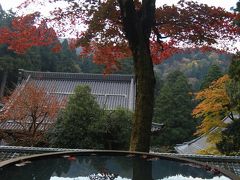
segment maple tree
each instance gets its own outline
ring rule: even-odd
[[[0,69],[2,77],[1,76],[0,100],[4,94],[5,87],[8,81],[9,74],[18,68],[20,68],[20,64],[27,58],[21,54],[28,52],[31,47],[35,46],[46,46],[54,52],[58,52],[60,50],[61,46],[56,34],[53,28],[49,28],[46,23],[46,21],[40,19],[39,13],[35,13],[17,17],[14,13],[10,12],[5,12],[0,6],[0,52],[1,56],[0,61]]]
[[[56,28],[61,30],[60,35],[69,29],[75,33],[76,39],[73,44],[83,46],[83,55],[93,54],[95,62],[99,64],[106,64],[106,73],[118,67],[117,58],[124,58],[129,56],[133,56],[135,76],[136,76],[136,100],[134,120],[130,146],[130,150],[137,151],[149,151],[150,139],[150,132],[153,113],[155,80],[153,68],[153,62],[158,63],[170,56],[174,53],[178,51],[177,45],[181,46],[183,42],[194,47],[201,45],[204,49],[208,49],[206,47],[217,43],[217,39],[226,39],[234,40],[240,30],[231,24],[235,15],[220,8],[212,7],[194,2],[179,1],[178,5],[169,6],[165,5],[158,8],[155,7],[155,0],[148,0],[136,1],[130,0],[76,1],[65,1],[69,4],[64,8],[56,8],[52,13],[52,20],[55,21],[54,25],[63,28]],[[88,27],[82,32],[78,32],[75,26],[80,23],[84,24]],[[23,8],[34,2],[44,2],[40,0],[28,0],[20,6]],[[62,0],[50,0],[48,2],[56,4]],[[168,41],[164,41],[167,37]]]
[[[222,128],[226,127],[226,124],[221,120],[226,116],[228,116],[230,111],[229,107],[230,103],[230,99],[227,93],[226,85],[230,80],[228,75],[224,75],[215,81],[207,88],[197,93],[195,98],[196,100],[200,100],[200,102],[195,108],[192,113],[192,115],[196,118],[203,118],[203,119],[197,130],[195,134],[198,135],[208,134],[208,141],[209,141],[211,145],[206,149],[199,153],[215,153],[217,152],[216,147],[213,145],[217,143],[221,140],[221,134]],[[212,131],[214,127],[215,131]]]
[[[25,82],[25,85],[17,87],[17,89],[7,98],[7,102],[4,107],[1,111],[0,118],[1,121],[10,120],[19,125],[22,131],[28,138],[29,134],[32,142],[33,142],[39,138],[38,136],[40,131],[45,132],[55,121],[57,115],[59,111],[64,105],[64,100],[61,104],[54,95],[48,94],[44,87],[40,87],[31,82]]]
[[[58,40],[55,32],[53,28],[48,28],[46,21],[42,20],[38,18],[40,14],[38,13],[32,13],[34,14],[29,14],[27,15],[14,18],[9,26],[4,26],[0,28],[0,44],[4,44],[8,45],[8,49],[12,50],[17,53],[21,54],[26,52],[29,49],[34,46],[47,46],[51,45],[52,47],[52,51],[57,52],[60,50],[61,46]]]

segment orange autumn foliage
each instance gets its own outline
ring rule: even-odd
[[[228,105],[230,104],[230,100],[227,94],[226,87],[226,83],[230,80],[228,75],[224,75],[224,76],[215,81],[207,88],[197,93],[195,98],[200,102],[193,111],[192,114],[195,118],[203,118],[202,122],[201,123],[197,128],[196,135],[201,135],[205,134],[207,135],[207,139],[210,144],[208,148],[198,153],[212,153],[214,154],[219,153],[214,145],[221,140],[221,134],[222,128],[226,127],[226,124],[221,120],[226,116],[227,116],[229,112]]]
[[[14,18],[11,24],[11,27],[4,27],[0,28],[0,44],[6,44],[8,45],[8,49],[15,51],[16,53],[23,54],[29,49],[34,46],[49,46],[51,47],[53,52],[59,52],[61,48],[61,46],[59,42],[56,34],[53,28],[49,28],[44,20],[40,20],[38,19],[39,15],[39,13],[35,13],[31,14],[27,14],[29,15]]]
[[[153,62],[157,65],[172,55],[179,52],[182,48],[183,44],[188,45],[192,48],[200,48],[207,51],[212,45],[216,45],[218,39],[235,40],[239,37],[240,28],[232,24],[237,15],[233,13],[225,11],[223,8],[210,6],[196,2],[180,0],[175,6],[164,5],[155,9],[155,23],[152,28],[150,38],[150,42],[149,46]],[[104,72],[111,72],[117,69],[119,65],[117,60],[132,56],[123,25],[123,19],[119,5],[122,0],[90,1],[86,0],[80,1],[69,1],[65,8],[61,7],[57,8],[51,12],[52,17],[48,20],[55,23],[52,23],[58,34],[62,36],[66,33],[76,37],[72,47],[81,46],[84,50],[82,55],[88,55],[93,52],[93,60],[98,64],[104,64],[106,68]],[[46,5],[48,2],[56,4],[62,0],[37,0],[26,0],[20,7],[21,9],[26,8],[32,4]],[[137,12],[141,13],[143,6],[141,1],[133,1]],[[75,28],[80,24],[86,25],[85,29]]]
[[[22,131],[31,135],[33,139],[37,132],[38,131],[45,131],[55,122],[57,114],[64,104],[58,102],[58,101],[54,95],[48,94],[44,87],[39,87],[33,83],[29,82],[24,85],[17,88],[8,99],[8,100],[0,114],[0,121],[9,120],[13,121],[21,127]]]
[[[76,0],[67,1],[66,6],[57,8],[51,13],[54,27],[60,30],[59,34],[67,32],[73,32],[77,39],[76,45],[83,47],[95,46],[92,52],[97,53],[94,56],[94,61],[106,64],[106,67],[117,67],[116,61],[119,56],[126,55],[115,51],[123,47],[128,48],[133,58],[134,69],[136,78],[136,94],[135,113],[131,137],[130,150],[137,151],[148,152],[150,145],[150,135],[152,118],[153,114],[155,78],[153,68],[154,55],[163,57],[154,61],[159,64],[165,58],[169,57],[177,48],[192,47],[212,46],[218,44],[218,40],[226,40],[225,42],[232,40],[236,40],[239,36],[240,28],[233,25],[235,15],[226,11],[221,8],[213,7],[195,2],[180,0],[177,5],[170,6],[164,5],[162,7],[156,8],[155,1],[149,0],[106,0],[102,1]],[[24,7],[33,2],[47,2],[44,0],[26,0],[22,7]],[[84,24],[86,28],[76,32],[80,23]],[[151,42],[159,43],[159,47],[151,49]],[[48,2],[58,4],[62,0],[48,0]],[[165,43],[172,42],[171,47],[164,47]]]
[[[226,89],[226,84],[229,80],[229,76],[228,75],[224,75],[224,76],[215,81],[207,88],[201,91],[196,94],[196,100],[200,100],[201,101],[196,107],[193,111],[192,114],[195,118],[203,117],[203,120],[196,133],[197,134],[199,135],[207,133],[213,128],[218,127],[224,127],[224,123],[222,122],[222,118],[226,115],[227,115],[228,110],[228,106],[230,102],[230,100],[227,94]]]

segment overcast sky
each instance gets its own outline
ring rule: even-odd
[[[208,4],[210,6],[219,6],[226,9],[226,10],[230,11],[231,7],[235,7],[235,6],[238,1],[239,0],[194,0],[200,3]],[[13,10],[23,2],[26,0],[0,0],[0,4],[1,4],[4,10],[8,10],[12,8]],[[39,11],[45,15],[46,16],[50,15],[48,14],[49,10],[53,10],[54,8],[54,6],[48,6],[50,5],[44,6],[40,6],[38,5],[37,7],[35,6],[28,8],[27,13],[38,11]],[[158,6],[160,6],[164,4],[173,5],[171,4],[175,4],[180,0],[156,0],[157,7]],[[239,50],[240,48],[240,43],[235,43],[227,46],[232,47],[237,47]],[[26,10],[21,10],[21,12],[19,11],[18,10],[18,14],[26,14]],[[44,2],[48,1],[46,0],[40,0],[38,1]],[[62,8],[63,7],[67,4],[62,4]],[[79,27],[80,29],[83,27]],[[34,0],[36,1],[38,0]],[[59,6],[59,3],[58,4]]]
[[[194,0],[198,2],[207,4],[213,6],[219,6],[225,8],[226,10],[230,10],[231,7],[235,6],[238,0]],[[4,10],[7,10],[11,8],[15,8],[16,7],[24,1],[25,0],[0,0],[0,4],[1,4]],[[156,0],[157,5],[159,6],[165,4],[173,4],[178,2],[180,0]]]

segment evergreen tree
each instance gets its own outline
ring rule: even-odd
[[[240,119],[237,119],[227,126],[227,127],[222,133],[222,139],[218,144],[217,142],[217,147],[220,152],[226,155],[240,155]]]
[[[98,142],[99,146],[100,145],[106,149],[110,150],[114,149],[123,150],[128,150],[129,146],[130,137],[132,124],[132,117],[133,113],[130,111],[123,109],[115,109],[117,110],[109,111],[104,111],[104,117],[92,124],[92,131],[94,135],[95,133],[95,138]]]
[[[209,87],[209,86],[212,82],[216,80],[222,76],[222,73],[220,67],[216,65],[212,65],[209,69],[208,73],[207,74],[204,78],[200,87],[200,89],[204,89],[208,87]]]
[[[99,74],[103,72],[104,70],[104,66],[102,65],[98,65],[94,63],[93,64],[93,60],[92,56],[88,56],[88,57],[83,58],[85,59],[81,58],[80,59],[79,64],[81,69],[83,73],[95,73]]]
[[[100,148],[97,140],[93,137],[93,133],[91,130],[91,125],[95,122],[102,118],[102,112],[98,104],[95,99],[90,93],[90,88],[87,86],[78,86],[75,90],[73,95],[70,96],[68,103],[66,107],[59,116],[57,120],[55,127],[49,136],[50,141],[50,145],[54,147],[75,148]]]
[[[77,73],[81,72],[81,70],[79,64],[77,64],[78,57],[77,56],[75,49],[71,50],[69,46],[68,42],[66,39],[61,43],[62,45],[62,49],[57,55],[56,53],[57,59],[55,62],[56,64],[56,71],[61,72],[68,72]]]
[[[228,155],[239,155],[240,153],[240,55],[238,52],[232,59],[229,69],[230,82],[227,86],[227,91],[230,101],[230,107],[233,111],[233,113],[238,116],[232,116],[232,118],[233,122],[227,126],[227,127],[222,133],[222,139],[217,145],[218,150],[222,153]],[[239,14],[240,12],[240,1],[238,1],[236,5],[235,11]],[[239,18],[237,19],[236,19],[234,23],[238,26],[240,27],[240,22]]]
[[[70,98],[66,107],[60,114],[57,120],[55,127],[49,132],[48,137],[50,144],[50,146],[54,147],[71,148],[87,148],[110,149],[114,149],[127,150],[129,145],[130,136],[131,130],[132,112],[124,109],[119,109],[112,111],[107,111],[100,108],[95,99],[90,93],[90,88],[87,86],[78,86],[75,90],[75,94],[70,96]]]
[[[160,91],[159,95],[156,100],[154,118],[154,122],[163,123],[165,124],[165,128],[164,128],[159,136],[154,139],[154,145],[159,146],[173,146],[178,143],[181,143],[191,138],[195,128],[196,124],[191,115],[191,112],[193,108],[192,98],[191,94],[191,89],[189,85],[185,76],[180,71],[176,71],[169,74],[166,79],[163,86]]]
[[[233,10],[239,14],[240,12],[240,2],[239,0],[236,4],[236,8]],[[234,22],[237,26],[240,26],[240,19],[238,18],[236,18]]]
[[[240,115],[240,53],[239,53],[234,56],[233,56],[230,67],[229,66],[229,71],[230,81],[228,85],[227,84],[227,89],[228,95],[230,99],[230,105],[232,110],[236,115],[236,113]]]
[[[232,116],[229,117],[231,117],[233,122],[229,124],[226,128],[222,133],[222,139],[217,145],[217,149],[218,147],[219,151],[227,155],[233,155],[240,154],[240,54],[236,54],[232,59],[231,64],[229,68],[229,73],[230,81],[227,85],[227,92],[230,102],[229,106],[228,107],[232,112]]]
[[[16,65],[14,60],[12,56],[15,54],[10,52],[9,52],[6,45],[1,44],[0,47],[0,80],[1,84],[0,89],[0,101],[4,94],[5,88],[7,83],[9,72],[13,70],[15,66]],[[1,4],[0,7],[0,28],[6,26],[10,26],[11,22],[14,17],[14,14],[11,12],[8,13],[3,10]]]

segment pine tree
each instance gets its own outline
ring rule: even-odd
[[[202,83],[200,87],[200,89],[204,89],[208,87],[209,87],[209,86],[212,82],[216,80],[222,76],[222,73],[220,67],[216,65],[212,65],[209,69],[207,74],[204,78]]]
[[[231,111],[232,112],[232,116],[231,117],[233,122],[227,125],[226,129],[222,132],[222,138],[220,142],[217,145],[218,150],[222,153],[229,155],[233,155],[240,154],[240,54],[236,54],[232,59],[231,64],[229,68],[229,72],[230,80],[228,84],[227,85],[227,92],[230,102],[229,106],[228,107]]]
[[[77,86],[74,92],[74,94],[70,96],[67,106],[59,116],[55,127],[49,136],[51,146],[55,147],[74,148],[93,148],[98,146],[97,140],[95,140],[92,136],[91,128],[91,124],[99,120],[102,116],[102,112],[98,104],[95,99],[90,93],[90,88],[87,86]]]
[[[191,112],[193,108],[193,105],[190,85],[189,85],[185,76],[179,70],[169,74],[163,86],[160,91],[158,98],[157,96],[155,107],[154,122],[164,123],[165,127],[159,137],[155,138],[155,142],[157,146],[173,146],[178,143],[181,143],[191,138],[195,128],[195,124],[196,124],[191,115]]]

